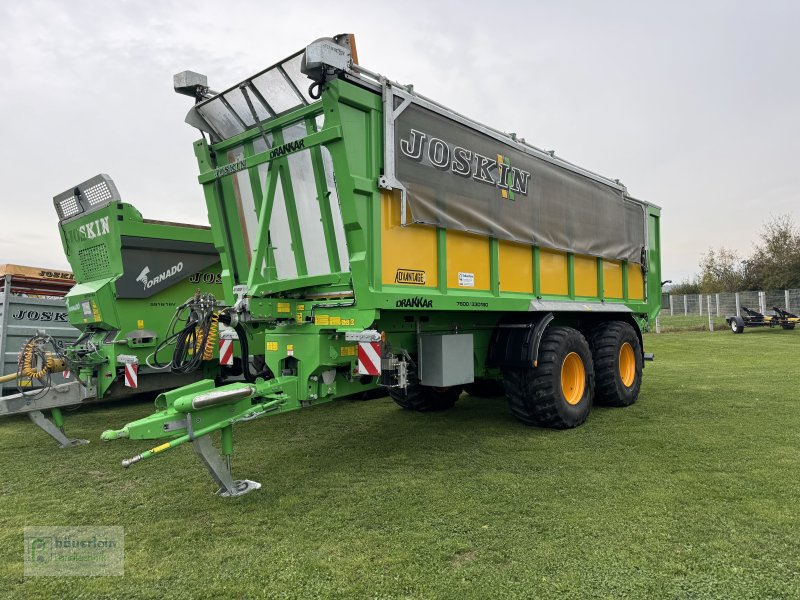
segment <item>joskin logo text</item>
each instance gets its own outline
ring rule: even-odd
[[[67,314],[62,312],[27,310],[22,309],[12,314],[11,317],[16,320],[24,320],[50,322],[67,322]]]
[[[305,140],[301,139],[296,141],[288,142],[270,150],[269,155],[270,159],[278,158],[305,148]],[[247,166],[245,159],[240,159],[236,161],[216,168],[215,175],[218,178],[235,173],[239,171],[244,170]]]
[[[69,230],[66,234],[71,241],[77,242],[94,239],[105,235],[109,233],[109,217],[107,216],[95,220],[85,224],[81,225],[76,229]]]
[[[215,174],[217,178],[237,172],[246,168],[246,163],[244,159],[241,159],[220,167],[215,168]]]
[[[511,166],[509,157],[498,153],[494,159],[460,146],[453,146],[440,139],[415,129],[411,129],[408,139],[400,139],[400,150],[405,157],[421,163],[425,156],[434,168],[444,171],[449,171],[453,174],[499,188],[502,198],[514,200],[516,194],[527,195],[530,172]]]

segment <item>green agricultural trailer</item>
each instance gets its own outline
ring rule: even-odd
[[[196,99],[186,121],[203,133],[194,146],[214,239],[222,260],[223,280],[229,281],[238,299],[221,311],[222,322],[265,330],[264,353],[274,378],[222,385],[209,378],[157,396],[155,414],[103,434],[104,439],[161,439],[161,444],[122,462],[126,466],[189,442],[226,496],[236,496],[260,487],[258,483],[232,479],[233,424],[319,404],[381,385],[403,409],[426,411],[451,409],[466,386],[475,394],[502,386],[513,413],[524,423],[560,429],[583,424],[593,403],[625,407],[638,399],[644,358],[641,330],[660,310],[659,208],[631,197],[624,186],[471,119],[359,65],[352,35],[323,39],[222,92],[210,92],[205,76],[188,71],[175,76],[175,89]],[[221,450],[214,448],[208,434],[221,431]]]
[[[240,356],[231,361],[233,352],[238,346],[236,332],[227,331],[225,341],[218,344],[217,318],[213,304],[206,301],[209,296],[224,298],[220,260],[208,227],[146,220],[132,205],[122,202],[113,180],[101,174],[61,194],[54,199],[63,247],[74,273],[74,285],[66,295],[63,319],[79,331],[68,342],[45,323],[21,347],[15,372],[5,378],[15,381],[21,393],[0,399],[0,415],[25,413],[64,448],[87,442],[65,436],[61,408],[103,399],[117,399],[134,394],[165,390],[201,380],[238,376],[244,369]],[[223,361],[231,365],[219,367],[220,346],[227,350]]]

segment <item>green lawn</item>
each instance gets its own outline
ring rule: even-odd
[[[692,331],[709,331],[708,315],[699,316],[701,315],[677,315],[673,316],[662,314],[659,319],[662,333],[668,333]],[[729,331],[729,327],[725,320],[725,317],[718,317],[714,316],[712,319],[715,331]],[[655,326],[653,325],[651,330],[655,331]]]
[[[68,433],[94,439],[90,446],[58,451],[24,417],[0,421],[0,589],[2,597],[237,598],[267,597],[576,598],[795,598],[800,596],[800,414],[798,400],[800,331],[754,330],[735,336],[728,332],[646,335],[647,350],[656,352],[656,362],[647,364],[640,401],[628,409],[595,409],[584,427],[568,431],[546,431],[517,424],[502,399],[482,400],[465,396],[451,412],[431,415],[403,412],[386,398],[367,402],[345,401],[249,423],[237,428],[234,474],[263,482],[263,489],[232,501],[212,496],[212,483],[187,446],[124,470],[118,463],[148,446],[143,442],[98,443],[98,432],[150,413],[147,403],[95,407],[68,416]],[[126,551],[124,578],[23,578],[23,525],[124,525]]]

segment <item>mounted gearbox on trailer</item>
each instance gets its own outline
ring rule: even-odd
[[[219,386],[209,379],[160,395],[153,415],[104,434],[105,439],[165,439],[160,445],[123,462],[125,466],[190,441],[226,497],[258,488],[254,482],[232,480],[230,465],[210,443],[208,433],[222,431],[222,456],[231,459],[233,423],[313,405],[383,385],[402,408],[421,411],[451,409],[465,388],[476,395],[502,388],[513,412],[523,423],[555,428],[575,427],[585,421],[592,403],[629,406],[639,395],[644,357],[641,330],[660,310],[659,208],[631,197],[624,186],[455,112],[358,64],[352,35],[323,39],[220,93],[210,91],[204,76],[187,71],[175,77],[175,89],[196,99],[186,121],[203,133],[194,146],[211,225],[220,248],[223,271],[239,297],[220,317],[247,329],[265,326],[265,359],[275,379]]]

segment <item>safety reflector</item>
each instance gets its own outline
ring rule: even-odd
[[[370,375],[379,376],[381,373],[381,342],[359,342],[358,347],[358,373],[364,375]]]
[[[124,366],[124,383],[126,387],[134,388],[138,387],[138,363],[126,363]]]
[[[69,379],[70,377],[70,371],[68,370],[64,370],[62,374],[63,378],[65,379]]]
[[[233,339],[223,339],[225,338],[219,340],[219,345],[220,349],[219,360],[220,364],[223,365],[229,366],[233,365]]]

